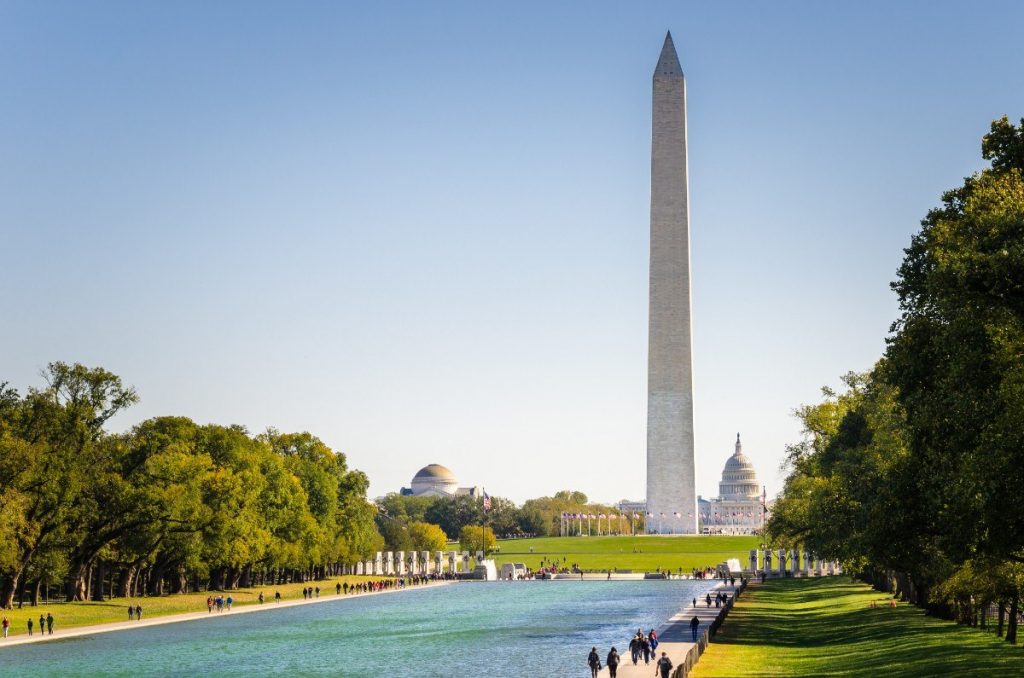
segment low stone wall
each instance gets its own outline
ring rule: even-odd
[[[685,678],[695,666],[731,610],[736,600],[746,588],[746,582],[735,588],[734,593],[720,611],[718,615],[707,630],[699,634],[697,642],[693,644],[686,653],[684,659],[675,668],[672,674],[673,678]]]

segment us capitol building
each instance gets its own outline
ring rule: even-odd
[[[763,526],[762,490],[752,463],[743,452],[739,434],[737,434],[734,453],[726,462],[719,487],[719,497],[707,499],[698,496],[698,509],[701,532],[705,534],[752,535]]]

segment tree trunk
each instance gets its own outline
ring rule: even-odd
[[[126,598],[131,597],[132,591],[133,581],[135,577],[136,569],[134,566],[125,567],[120,574],[119,581],[117,588],[117,596]]]
[[[0,592],[0,609],[12,609],[14,596],[24,572],[24,566],[22,566],[11,575],[9,579],[5,580],[3,588]]]
[[[26,582],[23,578],[19,586],[18,596],[18,610],[22,609],[26,586]]]
[[[98,559],[95,567],[96,581],[92,589],[90,599],[96,602],[103,602],[105,599],[105,586],[107,574],[106,564],[101,557]]]
[[[1017,620],[1018,612],[1019,594],[1015,592],[1011,600],[1008,625],[1006,636],[1006,641],[1010,643],[1016,644],[1017,638]]]
[[[65,594],[66,602],[79,601],[86,600],[87,587],[86,580],[89,568],[84,564],[79,564],[69,570],[70,577],[65,583]]]
[[[1005,617],[1006,608],[1005,607],[1005,602],[1001,601],[998,604],[997,627],[997,637],[1003,637]]]
[[[38,605],[40,595],[40,591],[42,584],[42,580],[37,580],[33,589],[31,604],[34,607]]]

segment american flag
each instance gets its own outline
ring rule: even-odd
[[[484,489],[483,494],[483,510],[487,511],[491,510],[492,504],[490,496],[489,496]]]

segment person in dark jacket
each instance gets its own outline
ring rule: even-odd
[[[660,672],[661,678],[669,678],[672,667],[673,669],[673,664],[665,652],[662,652],[662,656],[657,662],[656,668]]]
[[[640,646],[639,635],[632,638],[629,644],[629,649],[631,657],[632,662],[634,666],[637,664],[640,652]]]
[[[594,646],[588,656],[588,664],[592,673],[592,678],[597,678],[599,672],[601,668],[601,664],[599,656],[595,647]]]
[[[644,659],[645,665],[649,664],[651,657],[651,648],[649,640],[646,636],[641,635],[640,640],[641,651]]]
[[[696,642],[698,637],[698,631],[700,622],[699,618],[695,615],[691,620],[690,624],[692,633],[692,638],[693,642]]]
[[[615,647],[613,645],[606,658],[606,664],[609,670],[610,678],[616,678],[617,672],[617,667],[620,661],[620,657]]]

